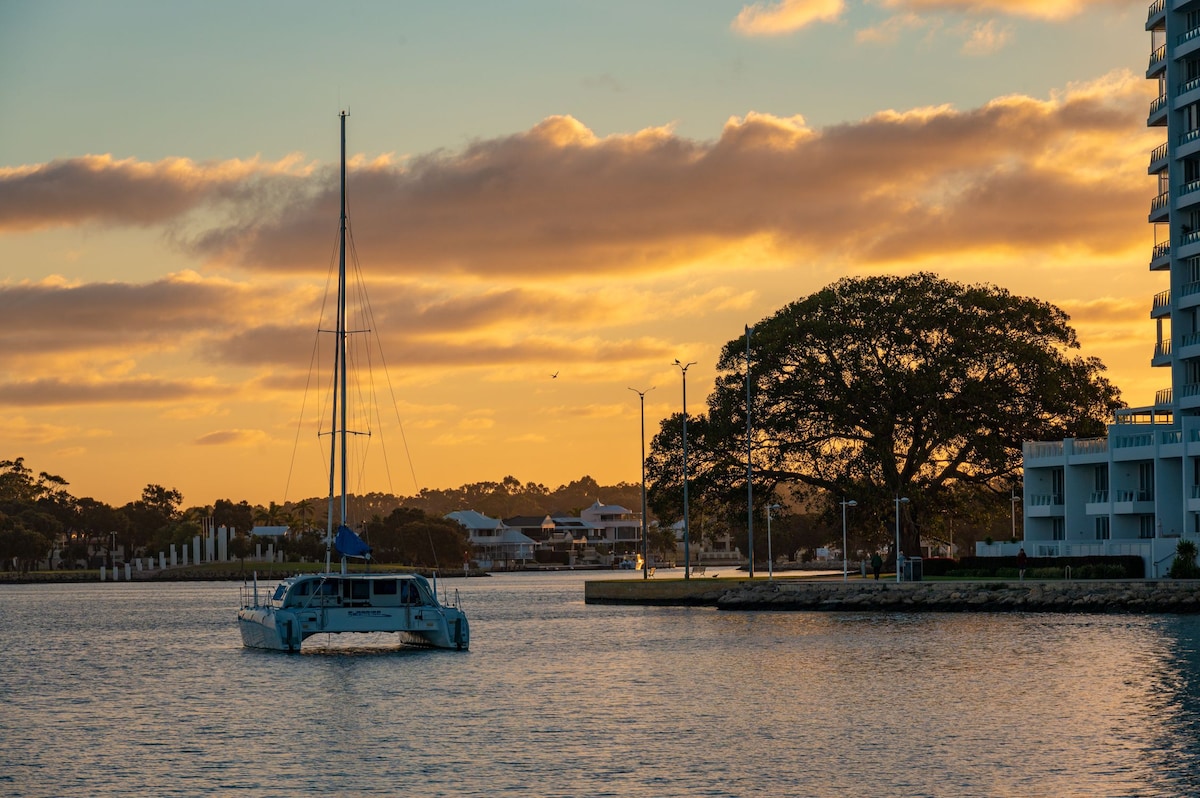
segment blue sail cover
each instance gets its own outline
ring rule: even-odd
[[[349,557],[369,557],[371,549],[355,532],[345,525],[340,525],[334,542],[337,549],[342,556]]]

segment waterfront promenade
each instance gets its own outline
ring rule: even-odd
[[[796,578],[768,579],[664,579],[585,582],[585,603],[675,606],[710,606],[726,610],[835,611],[1040,612],[1139,613],[1200,613],[1200,580],[1049,580],[1006,581],[1002,580],[897,582],[854,579],[850,581]]]

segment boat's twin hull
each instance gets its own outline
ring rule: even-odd
[[[281,609],[270,607],[243,607],[238,614],[239,625],[244,645],[248,647],[284,651],[299,651],[304,639],[317,634],[364,633],[399,633],[405,643],[448,649],[466,650],[469,646],[469,626],[465,615],[457,608],[442,606],[415,606],[411,607],[367,608],[329,607],[325,608]]]

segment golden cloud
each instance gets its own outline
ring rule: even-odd
[[[884,7],[922,13],[931,12],[958,12],[981,15],[997,14],[1052,21],[1058,21],[1078,15],[1090,9],[1099,7],[1116,8],[1128,7],[1128,3],[1123,0],[883,0]]]
[[[730,26],[733,30],[746,36],[774,36],[792,33],[817,22],[835,22],[845,10],[844,0],[779,0],[773,3],[760,2],[744,6]]]

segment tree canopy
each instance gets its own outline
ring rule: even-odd
[[[1073,354],[1080,347],[1066,313],[1047,302],[1014,295],[994,285],[964,285],[927,273],[846,279],[787,305],[752,328],[750,369],[755,500],[766,501],[782,485],[801,483],[827,492],[831,502],[847,494],[880,520],[891,517],[895,496],[910,498],[910,519],[950,490],[1006,491],[1020,472],[1023,441],[1100,435],[1121,403],[1118,390],[1105,377],[1101,361]],[[720,356],[715,390],[707,402],[707,418],[689,421],[690,469],[695,476],[696,490],[717,501],[740,502],[745,514],[746,446],[746,342],[741,336],[726,344]],[[676,418],[668,419],[652,447],[651,471],[670,482],[678,481]],[[915,550],[914,531],[903,548]]]

